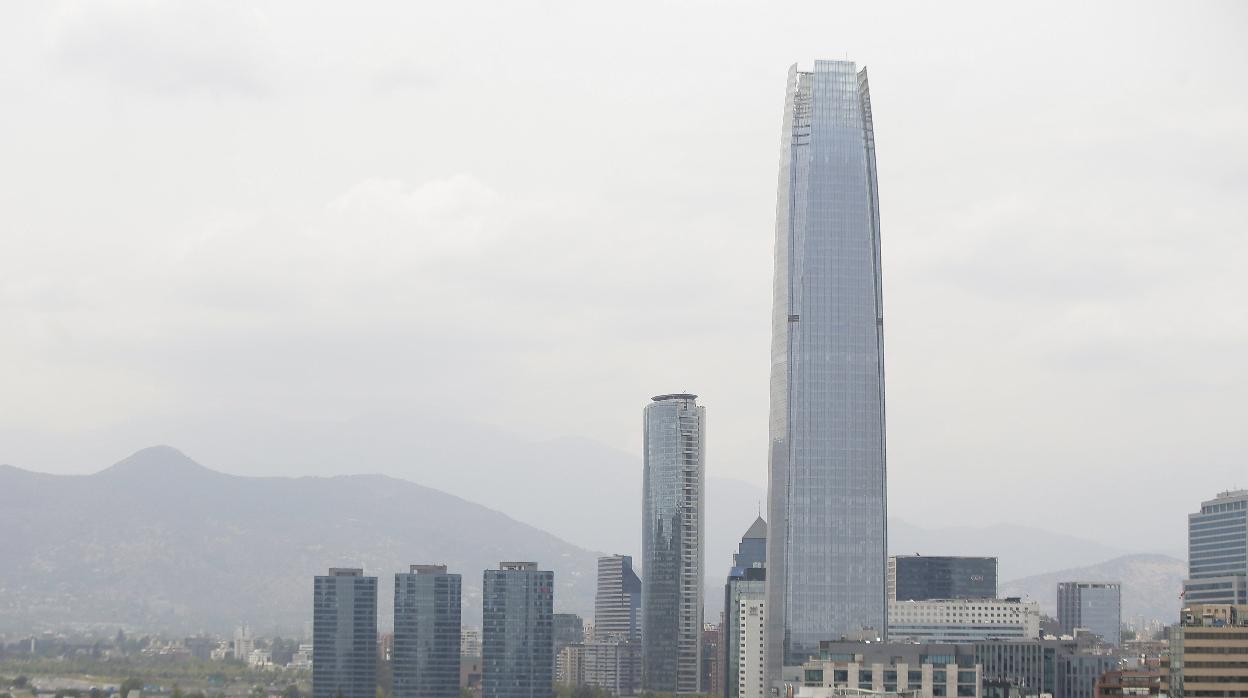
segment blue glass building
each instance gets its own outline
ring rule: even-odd
[[[312,688],[313,698],[376,698],[377,650],[377,578],[364,576],[359,568],[331,568],[328,575],[316,576],[314,580],[313,621],[313,667]]]
[[[1121,585],[1116,582],[1059,582],[1057,588],[1057,618],[1063,634],[1071,634],[1078,628],[1089,630],[1101,637],[1104,642],[1116,646],[1120,644],[1121,622]]]
[[[1215,499],[1203,502],[1199,513],[1189,514],[1189,579],[1184,582],[1184,603],[1248,604],[1248,489],[1220,492]]]
[[[773,295],[767,567],[767,683],[779,680],[781,666],[799,664],[819,652],[819,642],[855,635],[869,627],[877,636],[885,633],[886,508],[883,338],[880,244],[875,148],[867,74],[848,61],[816,61],[812,71],[789,70],[781,139]]]
[[[483,583],[482,654],[482,698],[552,698],[554,693],[553,608],[553,571],[539,570],[535,562],[502,562],[497,570],[485,570]]]
[[[643,514],[642,645],[643,689],[650,691],[688,694],[701,692],[703,610],[704,408],[696,405],[696,394],[657,395],[644,410],[643,423]]]
[[[890,556],[888,571],[889,601],[944,599],[994,599],[997,595],[997,557],[934,556]]]
[[[409,573],[395,574],[394,617],[394,633],[391,659],[394,698],[459,698],[460,681],[461,597],[462,580],[460,574],[448,574],[444,565],[411,565]]]

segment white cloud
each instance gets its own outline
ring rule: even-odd
[[[271,58],[266,43],[267,21],[256,4],[234,0],[191,0],[184,2],[162,2],[158,0],[105,0],[97,2],[71,2],[60,5],[50,24],[51,55],[57,64],[76,73],[98,77],[122,86],[156,94],[206,93],[212,96],[260,96],[270,91]]]

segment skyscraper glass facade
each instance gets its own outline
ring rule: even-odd
[[[870,628],[885,633],[886,504],[885,499],[885,439],[880,240],[875,149],[867,74],[848,61],[816,61],[812,71],[789,70],[782,130],[776,231],[772,341],[767,570],[767,681],[778,681],[782,664],[795,665],[818,653],[820,641],[833,640]]]
[[[482,698],[551,698],[553,694],[554,654],[553,649],[553,571],[538,570],[535,562],[503,562],[499,569],[485,571],[483,587],[482,660]]]
[[[643,632],[643,687],[656,692],[700,693],[703,613],[703,523],[705,466],[704,453],[704,408],[697,405],[695,394],[657,395],[644,411],[643,536],[642,622]]]
[[[991,599],[997,596],[997,557],[972,557],[916,556],[897,556],[889,559],[889,600],[980,599]]]
[[[409,573],[395,574],[394,621],[394,635],[391,659],[394,698],[458,698],[460,681],[461,607],[462,580],[460,574],[448,574],[444,565],[412,565]]]
[[[631,556],[621,555],[612,555],[598,558],[594,621],[593,632],[596,640],[605,642],[640,641],[641,580],[633,570]]]
[[[314,580],[313,621],[313,698],[376,698],[377,626],[377,577],[365,577],[361,568],[331,568],[328,575],[316,576]]]
[[[1057,608],[1058,620],[1063,634],[1072,634],[1076,628],[1087,629],[1098,635],[1107,643],[1115,646],[1120,643],[1121,627],[1121,584],[1112,582],[1062,582],[1057,585]]]
[[[1215,499],[1202,503],[1200,512],[1189,515],[1189,577],[1184,586],[1186,603],[1233,604],[1248,604],[1248,490],[1221,492]]]

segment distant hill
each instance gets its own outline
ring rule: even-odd
[[[479,624],[481,573],[501,560],[535,560],[556,573],[556,607],[584,614],[591,614],[596,554],[498,512],[428,487],[381,475],[288,478],[231,476],[205,468],[171,447],[147,448],[101,472],[83,476],[52,476],[0,465],[0,610],[0,632],[75,623],[133,626],[179,632],[203,630],[227,632],[237,623],[248,622],[259,632],[297,632],[311,616],[311,577],[333,566],[358,566],[380,577],[381,619],[387,618],[392,601],[393,574],[412,563],[441,562],[464,576],[465,624]]]
[[[501,427],[473,420],[473,415],[414,407],[411,412],[369,414],[341,420],[281,419],[266,415],[209,415],[172,417],[122,425],[89,439],[66,440],[27,452],[25,457],[42,462],[81,462],[86,452],[124,452],[135,445],[160,441],[181,444],[222,470],[238,473],[337,475],[356,472],[384,473],[458,496],[507,515],[582,548],[633,555],[640,566],[641,457],[583,437],[535,441]],[[896,554],[996,555],[1000,562],[999,580],[1012,579],[1091,564],[1139,551],[1015,524],[988,522],[978,526],[949,527],[939,520],[911,519],[907,512],[894,508],[889,530],[889,549]],[[756,484],[720,477],[713,443],[708,462],[706,526],[706,593],[713,620],[737,541],[760,512],[766,518],[766,490]],[[756,468],[761,482],[767,467],[764,456]],[[0,424],[0,443],[6,443],[6,433]]]
[[[1177,620],[1181,602],[1178,597],[1187,569],[1184,561],[1166,555],[1148,554],[1133,554],[1119,557],[1100,563],[1017,579],[1000,585],[1002,595],[1027,597],[1039,603],[1043,612],[1054,616],[1056,612],[1056,585],[1064,581],[1099,581],[1120,582],[1122,586],[1122,614],[1124,623],[1141,615],[1146,621],[1154,619],[1169,623]]]

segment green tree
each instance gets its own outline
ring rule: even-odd
[[[27,677],[23,675],[19,675],[13,682],[13,686],[17,688],[26,688],[29,681]]]
[[[132,677],[127,679],[121,683],[119,690],[120,698],[128,698],[130,691],[142,691],[143,686],[143,682],[141,679]]]
[[[285,698],[302,698],[301,692],[296,684],[290,684],[283,690],[282,697]]]

